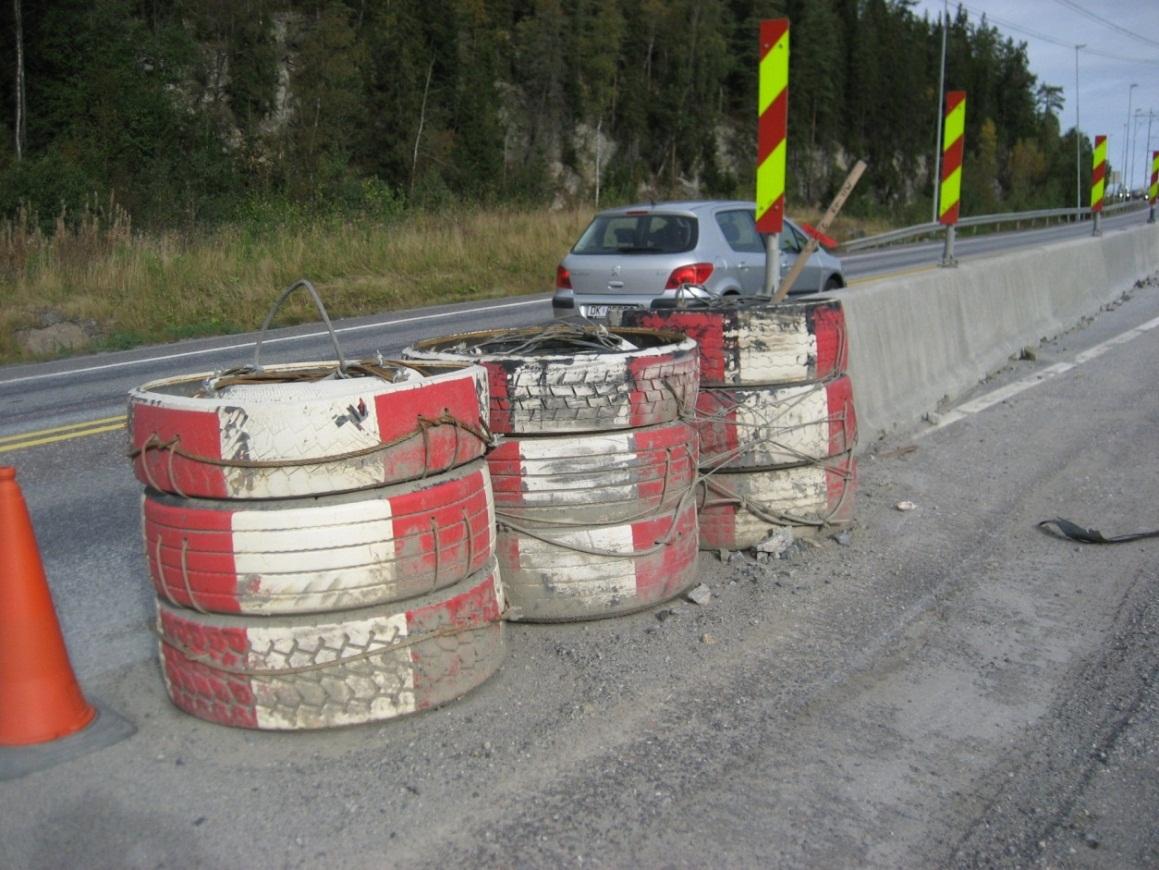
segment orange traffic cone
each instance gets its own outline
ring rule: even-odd
[[[13,467],[0,465],[0,746],[20,746],[56,740],[85,728],[95,718],[96,710],[85,700],[72,669],[47,584],[30,517]]]

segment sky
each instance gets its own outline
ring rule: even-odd
[[[1030,69],[1040,83],[1062,86],[1065,102],[1059,122],[1064,132],[1076,126],[1076,45],[1086,45],[1078,51],[1078,121],[1081,132],[1093,141],[1095,135],[1107,135],[1107,157],[1114,173],[1127,166],[1131,187],[1138,189],[1149,184],[1148,126],[1151,150],[1159,150],[1159,0],[969,0],[961,3],[949,0],[950,15],[954,18],[960,5],[976,25],[984,14],[988,24],[1018,43],[1026,43]],[[914,14],[935,19],[945,10],[945,0],[916,0]],[[1132,118],[1130,141],[1126,136],[1129,113]],[[955,83],[947,81],[947,89],[953,89]]]

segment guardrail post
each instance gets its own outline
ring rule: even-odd
[[[940,266],[947,267],[953,267],[957,265],[957,261],[954,257],[954,251],[953,251],[956,227],[952,224],[946,227],[946,235],[942,261]]]

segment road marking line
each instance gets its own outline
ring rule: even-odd
[[[255,342],[246,342],[221,347],[177,353],[79,368],[58,372],[18,377],[0,381],[0,386],[16,384],[141,365],[197,356],[203,356],[254,347]],[[545,304],[546,300],[537,299],[512,303],[508,303],[463,311],[443,312],[337,328],[334,333],[348,333],[395,326],[418,321],[426,321],[467,314],[472,314]],[[263,346],[330,336],[328,331],[318,331],[299,335],[277,337],[262,339]]]
[[[1002,402],[1028,389],[1069,371],[1084,363],[1097,358],[1108,351],[1133,339],[1154,328],[1159,327],[1159,317],[1119,334],[1075,355],[1073,363],[1058,363],[960,405],[944,414],[938,415],[938,422],[914,435],[916,440]]]
[[[80,431],[67,432],[55,435],[18,442],[0,445],[0,453],[4,453],[27,448],[55,443],[124,429],[125,425],[123,421],[118,423]]]
[[[97,426],[109,423],[115,423],[123,425],[128,415],[122,414],[117,416],[102,418],[49,428],[24,432],[13,435],[0,436],[0,445],[14,441],[19,440]]]

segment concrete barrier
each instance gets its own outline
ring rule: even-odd
[[[1067,331],[1149,275],[1159,271],[1159,225],[1144,226],[960,263],[956,268],[932,270],[905,277],[887,278],[837,293],[844,305],[850,340],[850,368],[863,449],[882,434],[896,428],[911,428],[945,399],[956,399],[1023,349]]]

